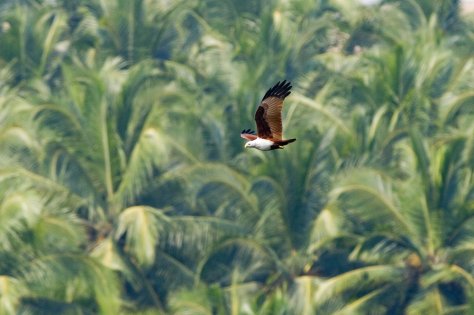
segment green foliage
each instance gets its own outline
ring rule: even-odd
[[[474,312],[474,99],[473,18],[460,11],[460,0],[385,0],[369,7],[354,0],[230,1],[101,0],[7,1],[0,3],[0,314],[198,314],[470,314]],[[265,152],[245,150],[238,131],[252,127],[255,108],[266,88],[280,79],[291,80],[295,88],[285,103],[285,132],[299,140],[284,150]]]

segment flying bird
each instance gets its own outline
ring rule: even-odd
[[[281,114],[284,100],[291,92],[291,83],[284,80],[283,82],[279,82],[276,84],[266,92],[255,114],[255,119],[257,127],[257,133],[256,133],[250,129],[244,129],[241,133],[241,137],[249,141],[245,143],[245,148],[255,148],[259,150],[266,151],[277,149],[283,149],[283,146],[295,141],[297,139],[282,139],[282,119]]]

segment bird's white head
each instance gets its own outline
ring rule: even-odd
[[[246,142],[244,147],[247,148],[252,148],[254,146],[252,141],[248,141],[250,142]]]

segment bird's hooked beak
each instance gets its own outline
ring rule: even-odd
[[[246,142],[244,146],[244,148],[248,148],[250,146],[249,143],[250,142]]]

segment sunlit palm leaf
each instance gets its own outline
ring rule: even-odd
[[[22,282],[12,277],[6,276],[0,276],[0,312],[6,314],[14,314],[18,308],[21,298],[25,293],[27,291]]]
[[[136,206],[125,209],[121,214],[120,213],[116,234],[117,239],[124,237],[126,245],[125,250],[131,252],[136,258],[140,265],[150,265],[155,260],[155,249],[160,239],[160,232],[170,221],[160,210],[149,207],[141,206]]]
[[[382,265],[377,266],[371,266],[357,269],[331,278],[321,283],[314,295],[315,301],[320,304],[324,303],[333,297],[345,293],[351,293],[357,296],[357,291],[361,292],[365,290],[372,289],[372,290],[380,286],[392,284],[392,280],[395,279],[403,280],[403,269],[392,266]]]

